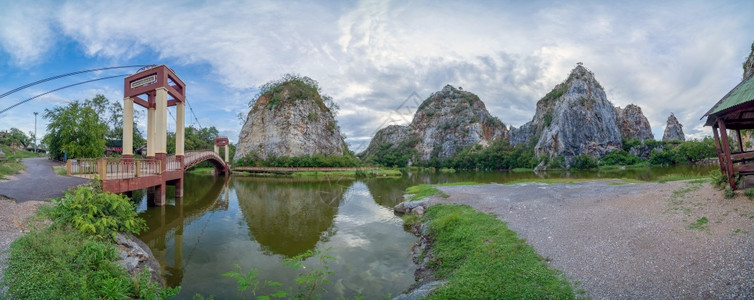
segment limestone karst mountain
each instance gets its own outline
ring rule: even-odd
[[[238,160],[251,153],[255,153],[262,159],[274,156],[294,156],[322,154],[327,155],[342,155],[348,152],[347,146],[342,137],[339,128],[330,108],[327,103],[331,103],[331,99],[320,94],[317,82],[307,77],[287,76],[280,80],[266,85],[254,103],[241,130],[234,160]]]
[[[616,114],[619,128],[620,128],[622,139],[627,140],[635,139],[642,140],[650,140],[655,138],[651,130],[651,127],[646,117],[644,116],[640,107],[633,104],[629,104],[624,108],[616,107]]]
[[[676,140],[685,141],[685,136],[681,125],[673,113],[668,117],[667,123],[662,140],[665,141]]]
[[[411,123],[407,126],[393,125],[382,129],[376,133],[369,146],[360,156],[367,157],[378,155],[385,151],[393,151],[403,153],[411,153],[410,158],[414,161],[427,161],[433,159],[448,159],[467,147],[473,145],[487,146],[497,139],[508,139],[508,130],[500,120],[490,115],[484,103],[473,93],[456,88],[447,84],[442,90],[433,94],[423,102],[417,110]]]
[[[615,107],[608,100],[602,87],[594,77],[593,73],[579,63],[571,72],[567,79],[558,85],[538,102],[535,115],[531,121],[518,128],[511,128],[511,144],[518,144],[530,142],[534,143],[535,153],[539,156],[545,155],[549,157],[563,156],[566,166],[570,166],[570,161],[573,157],[584,154],[596,157],[600,157],[611,151],[621,149],[621,128],[618,124],[618,118]]]

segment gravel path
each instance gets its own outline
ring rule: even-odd
[[[54,173],[52,167],[61,164],[42,157],[24,159],[23,163],[27,168],[22,174],[16,175],[14,180],[4,181],[0,181],[0,196],[4,196],[8,198],[14,199],[18,202],[31,201],[37,201],[60,197],[62,196],[62,192],[70,187],[86,183],[86,179],[74,177],[63,176],[59,176]]]
[[[468,204],[478,210],[496,215],[547,259],[552,267],[563,271],[565,275],[591,298],[602,299],[754,299],[754,202],[741,194],[734,199],[723,199],[722,194],[707,183],[686,182],[627,184],[617,181],[596,181],[574,184],[536,184],[461,186],[438,187],[450,198],[432,197],[431,202]],[[709,221],[702,229],[690,229],[689,225],[704,217]]]

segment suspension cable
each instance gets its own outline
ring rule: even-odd
[[[198,125],[200,130],[204,129],[203,128],[199,122],[199,121],[189,101],[187,99],[186,102],[188,105],[192,114],[194,117],[196,124]]]
[[[17,103],[0,111],[0,115],[13,108],[17,106],[37,98],[57,91],[71,87],[81,85],[87,83],[104,80],[120,77],[124,77],[130,74],[119,74],[121,75],[110,76],[102,78],[94,79],[81,82],[54,89],[46,92],[24,100]]]
[[[148,66],[146,65],[130,65],[128,66],[122,66],[108,67],[93,69],[78,71],[59,75],[50,77],[33,82],[19,87],[9,91],[0,95],[0,99],[1,99],[11,94],[32,86],[45,82],[65,77],[84,73],[115,69],[130,68]]]

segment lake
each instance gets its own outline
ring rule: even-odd
[[[473,181],[484,183],[499,183],[528,178],[626,178],[642,180],[653,180],[671,174],[706,174],[717,166],[676,166],[672,167],[598,171],[554,171],[536,174],[532,172],[463,172],[447,173],[420,171],[409,171],[400,178],[378,178],[361,180],[239,177],[235,176],[221,177],[186,174],[183,199],[175,200],[172,188],[168,188],[168,205],[161,207],[148,206],[145,196],[135,196],[139,212],[150,228],[139,236],[152,250],[162,265],[169,286],[182,286],[179,298],[191,298],[196,294],[218,298],[254,298],[250,291],[238,293],[236,280],[221,276],[239,266],[244,274],[252,268],[258,270],[258,279],[281,282],[284,287],[297,288],[294,279],[300,271],[284,266],[283,260],[316,248],[335,258],[328,263],[331,281],[322,295],[325,299],[345,297],[351,299],[361,294],[365,300],[397,295],[413,283],[414,266],[410,256],[410,247],[418,239],[404,230],[401,219],[393,213],[391,208],[402,201],[404,189],[410,185]],[[323,267],[315,257],[304,261],[307,271]],[[275,289],[262,289],[258,294],[272,293]]]

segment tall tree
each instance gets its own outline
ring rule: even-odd
[[[103,155],[105,148],[105,139],[108,129],[107,124],[101,120],[96,110],[85,101],[84,103],[77,101],[73,101],[64,106],[58,106],[51,109],[45,109],[44,117],[50,121],[47,127],[48,132],[43,141],[48,146],[48,150],[51,156],[59,159],[63,157],[63,153],[67,152],[68,158],[76,158],[97,157]]]

